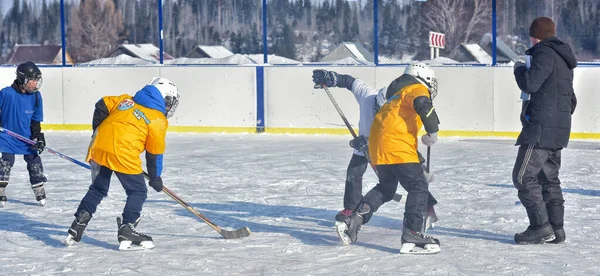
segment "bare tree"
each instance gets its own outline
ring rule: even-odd
[[[72,54],[75,61],[87,61],[99,58],[104,57],[114,50],[118,43],[119,35],[123,30],[123,19],[121,13],[115,11],[115,6],[113,0],[83,0],[80,5],[74,8],[71,14],[71,23],[68,35],[69,41],[69,52]]]
[[[486,32],[491,32],[491,0],[437,0],[429,1],[423,5],[423,20],[424,26],[433,31],[445,33],[446,37],[446,49],[451,52],[455,49],[459,47],[461,43],[466,43],[470,41],[475,40]],[[473,36],[478,34],[478,37]]]

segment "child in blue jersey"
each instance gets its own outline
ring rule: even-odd
[[[0,90],[0,125],[4,128],[26,137],[29,137],[37,143],[33,146],[6,134],[0,134],[0,151],[2,155],[0,159],[0,207],[5,206],[7,199],[5,190],[8,185],[11,169],[14,164],[16,154],[23,155],[26,162],[30,180],[35,197],[40,205],[45,205],[46,194],[43,185],[47,180],[44,174],[42,162],[39,154],[44,150],[45,140],[40,124],[43,120],[43,105],[42,96],[39,90],[42,84],[42,74],[39,68],[32,62],[25,62],[18,66],[16,72],[16,78],[12,85]]]

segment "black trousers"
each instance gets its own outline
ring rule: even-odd
[[[371,206],[372,213],[365,216],[365,224],[368,220],[374,211],[375,213],[379,207],[392,199],[397,190],[398,182],[408,193],[405,206],[404,219],[404,225],[410,229],[421,233],[423,225],[426,211],[429,205],[429,195],[428,184],[420,164],[416,163],[409,163],[407,164],[377,165],[376,167],[378,172],[379,183],[364,196],[363,201]]]
[[[358,205],[362,199],[363,176],[369,166],[367,159],[363,156],[353,154],[347,169],[347,173],[345,185],[345,189],[343,205],[345,209],[355,210]],[[428,201],[430,207],[438,203],[430,192],[428,195]],[[419,158],[421,163],[425,162],[425,160],[419,152]]]
[[[124,224],[129,223],[134,223],[140,217],[143,205],[147,197],[147,189],[143,174],[126,174],[114,172],[124,189],[127,195],[126,201],[122,215]],[[92,183],[83,199],[81,201],[77,211],[81,210],[85,210],[92,215],[96,212],[97,207],[101,202],[103,198],[107,196],[113,171],[92,161],[90,164],[92,169],[91,173],[92,177]]]
[[[27,168],[29,175],[30,184],[33,185],[45,182],[47,181],[43,168],[41,157],[37,154],[27,154],[22,156],[27,164]],[[0,159],[0,181],[4,181],[8,182],[10,177],[10,173],[15,161],[15,154],[7,153],[2,153],[2,157]]]
[[[561,149],[544,149],[533,146],[520,146],[518,152],[513,172],[513,183],[518,191],[518,196],[525,208],[531,207],[537,204],[548,203],[560,204],[564,203],[562,191],[559,178],[559,170],[561,166]]]
[[[561,149],[544,149],[533,146],[524,145],[519,147],[518,153],[513,171],[513,183],[518,191],[518,196],[521,202],[526,209],[543,208],[543,204],[547,210],[548,218],[554,229],[562,229],[564,222],[564,200],[559,177],[559,170],[561,166]]]
[[[368,162],[366,157],[354,154],[353,154],[347,169],[347,173],[345,185],[345,190],[343,204],[344,208],[347,209],[354,210],[362,199],[363,176],[368,166]]]

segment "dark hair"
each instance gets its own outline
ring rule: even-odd
[[[541,39],[542,40],[551,37],[556,36],[556,26],[552,19],[545,17],[539,17],[534,19],[530,26],[529,31],[529,36],[535,38]]]

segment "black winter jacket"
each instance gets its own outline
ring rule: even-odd
[[[577,65],[577,61],[573,52],[569,45],[554,37],[550,37],[541,41],[525,52],[531,56],[531,65],[529,69],[524,66],[515,68],[514,73],[516,81],[520,89],[531,96],[529,101],[524,101],[521,115],[522,129],[515,145],[533,145],[541,148],[556,149],[567,147],[571,130],[571,116],[575,109],[577,102],[573,87],[573,70]]]

